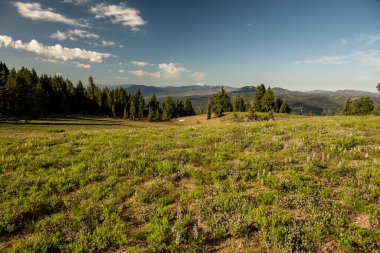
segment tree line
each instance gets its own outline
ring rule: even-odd
[[[223,86],[220,91],[214,94],[209,98],[208,103],[207,118],[210,119],[213,112],[217,117],[221,117],[224,112],[246,112],[250,111],[251,113],[258,112],[263,112],[290,113],[291,109],[289,106],[287,101],[279,97],[275,97],[273,91],[270,87],[266,88],[264,84],[259,84],[251,102],[248,97],[244,97],[240,94],[236,96],[231,100],[230,96],[226,92]]]
[[[380,99],[377,101],[376,106],[372,99],[368,96],[364,96],[353,100],[349,96],[346,100],[342,109],[341,114],[346,115],[369,115],[371,114],[380,115]],[[376,87],[379,92],[380,92],[380,82]]]
[[[87,88],[80,80],[75,86],[70,80],[58,75],[50,76],[43,74],[38,76],[34,69],[30,70],[24,67],[19,70],[7,68],[6,64],[0,62],[0,117],[9,117],[24,118],[28,119],[50,114],[67,114],[82,113],[107,115],[115,118],[122,117],[137,120],[146,118],[151,121],[166,120],[177,117],[196,115],[190,100],[175,100],[171,97],[166,97],[163,103],[159,102],[154,93],[147,103],[140,90],[130,95],[124,88],[118,87],[114,89],[106,87],[101,88],[95,85],[93,78],[89,76]]]

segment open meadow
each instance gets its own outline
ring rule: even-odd
[[[205,115],[181,118],[166,122],[154,122],[89,118],[85,119],[63,118],[34,120],[27,124],[0,122],[0,252],[262,252],[380,252],[380,118],[373,116],[341,116],[313,117],[289,115],[275,115],[275,121],[249,122],[235,122],[232,112],[222,118],[207,120]]]

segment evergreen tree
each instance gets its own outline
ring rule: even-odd
[[[379,98],[376,105],[374,109],[374,114],[376,115],[380,115],[380,98]],[[377,89],[380,93],[380,83],[379,83],[376,88],[377,88]]]
[[[190,100],[188,99],[186,99],[184,103],[184,106],[185,116],[190,116],[195,115],[195,111]]]
[[[270,87],[265,91],[264,95],[261,100],[262,103],[261,106],[262,111],[267,112],[274,110],[275,104],[274,95],[272,89]]]
[[[155,114],[154,115],[154,110],[150,107],[149,106],[148,117],[148,121],[153,121]]]
[[[259,112],[263,111],[262,104],[262,99],[266,91],[265,85],[263,84],[261,84],[257,86],[257,89],[254,95],[253,104],[253,108],[254,110]]]
[[[176,114],[175,107],[175,103],[172,97],[171,96],[167,96],[163,104],[163,118],[167,120],[168,119],[174,118]]]
[[[160,107],[159,109],[158,107],[155,113],[155,118],[158,122],[159,121],[162,119],[162,115]]]
[[[141,93],[141,91],[138,95],[138,117],[139,119],[143,119],[145,115],[144,113],[145,107],[145,102],[143,97]]]
[[[207,118],[207,119],[211,119],[211,115],[212,107],[210,101],[208,103]]]
[[[124,119],[130,118],[129,117],[129,112],[127,106],[125,106],[124,109],[124,117],[123,115]]]
[[[157,112],[156,111],[159,107],[159,103],[158,99],[157,99],[155,94],[153,93],[147,105],[148,107],[148,109],[152,109],[153,112]]]
[[[8,91],[6,87],[7,78],[8,78],[9,71],[6,65],[0,62],[0,116],[7,115],[8,95]]]
[[[288,104],[286,100],[284,100],[279,111],[279,113],[290,113],[291,111],[291,109],[288,105]]]
[[[360,97],[360,98],[353,101],[352,108],[353,113],[357,115],[367,115],[371,114],[374,108],[374,106],[373,102],[369,96],[364,96],[366,97]]]
[[[352,104],[351,99],[352,98],[348,97],[345,102],[343,107],[342,110],[343,115],[351,115],[352,113]]]
[[[138,107],[137,103],[136,98],[135,96],[132,96],[130,106],[130,119],[135,120],[136,120],[136,119],[138,115],[138,110],[137,106]]]
[[[176,100],[175,105],[175,113],[176,117],[180,117],[185,116],[185,110],[183,101],[179,100]]]
[[[218,116],[216,117],[221,117],[223,114],[223,112],[227,112],[232,110],[232,105],[231,100],[228,94],[225,92],[224,87],[222,87],[220,92],[217,93],[212,95],[212,96],[209,100],[209,105],[211,106],[211,110]]]
[[[280,97],[278,97],[275,99],[274,110],[276,113],[279,113],[280,109],[282,105],[283,101]]]

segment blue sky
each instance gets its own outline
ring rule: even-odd
[[[1,0],[0,5],[0,60],[12,67],[34,67],[38,73],[59,74],[76,82],[80,80],[87,82],[88,76],[92,75],[98,83],[112,85],[131,83],[150,85],[191,85],[195,84],[241,86],[263,84],[295,90],[318,90],[357,89],[375,91],[375,87],[380,81],[380,0],[374,0],[256,0],[191,0],[130,0],[126,1],[98,0],[49,0],[13,1]]]

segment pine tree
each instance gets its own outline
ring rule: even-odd
[[[161,109],[159,108],[157,108],[155,115],[156,120],[159,121],[162,119]]]
[[[229,96],[225,91],[223,86],[222,85],[221,91],[215,94],[213,94],[209,100],[209,106],[211,106],[211,110],[218,116],[216,117],[221,117],[223,114],[223,112],[228,112],[232,110],[232,104],[231,100]]]
[[[265,85],[263,84],[261,84],[257,86],[257,89],[254,95],[253,104],[253,108],[254,110],[259,112],[263,111],[262,104],[262,99],[266,91]]]
[[[371,114],[374,109],[374,105],[373,102],[369,96],[363,96],[365,97],[360,97],[360,98],[353,101],[352,108],[354,114],[359,115],[367,115]]]
[[[175,107],[175,103],[172,97],[171,96],[167,96],[163,104],[163,118],[167,120],[168,119],[174,118],[176,114]]]
[[[280,97],[277,97],[275,101],[274,110],[276,113],[279,113],[280,109],[282,105],[283,101]]]
[[[148,109],[152,109],[154,113],[159,107],[159,103],[158,99],[157,99],[155,94],[153,93],[147,105],[148,107]]]
[[[284,100],[279,111],[279,113],[290,113],[291,111],[291,109],[288,105],[287,100]]]
[[[274,96],[272,89],[269,87],[265,92],[263,97],[262,98],[262,103],[261,107],[262,111],[267,112],[274,110],[275,103]]]
[[[137,116],[137,102],[135,96],[132,96],[131,100],[130,109],[130,119],[135,120],[136,120]]]
[[[184,103],[184,106],[185,116],[190,116],[195,115],[195,111],[190,100],[188,99],[186,99]]]
[[[210,101],[208,103],[207,115],[207,119],[211,119],[211,115],[212,107]]]
[[[153,121],[154,117],[154,110],[150,107],[149,106],[148,117],[148,121]]]
[[[351,115],[353,113],[352,108],[352,104],[351,99],[352,98],[348,97],[345,102],[342,110],[343,115]]]
[[[129,118],[129,112],[127,106],[125,106],[124,109],[124,114],[123,112],[124,116],[124,120],[125,119]]]

